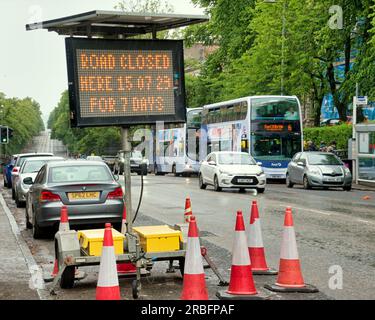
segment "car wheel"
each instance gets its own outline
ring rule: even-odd
[[[28,229],[32,229],[32,225],[29,221],[28,207],[26,203],[25,215],[26,225],[27,230]]]
[[[163,172],[162,172],[158,170],[158,167],[155,163],[154,167],[154,171],[155,175],[159,176],[160,175],[164,175]]]
[[[303,183],[304,189],[311,189],[311,186],[306,175],[305,175],[303,179]]]
[[[218,192],[220,192],[222,189],[219,185],[218,179],[216,175],[214,177],[214,190]]]
[[[35,214],[33,215],[33,219],[32,230],[33,238],[36,239],[41,239],[44,235],[44,229],[39,226],[36,221]]]
[[[257,192],[260,193],[264,193],[265,192],[265,188],[257,188]]]
[[[202,174],[199,174],[199,185],[200,189],[206,189],[207,185],[205,183],[204,185]]]
[[[75,266],[66,266],[64,271],[61,276],[60,287],[63,289],[69,289],[73,287],[74,286],[75,274]]]
[[[288,188],[292,188],[294,186],[294,182],[293,184],[290,179],[289,174],[288,173],[286,176],[286,185]]]
[[[347,186],[343,187],[343,190],[346,191],[351,191],[352,190],[352,186],[350,185],[351,186]]]
[[[21,201],[20,203],[19,198],[16,192],[15,197],[15,199],[16,207],[19,208],[23,207]]]

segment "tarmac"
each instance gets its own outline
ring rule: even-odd
[[[35,262],[29,249],[22,237],[12,214],[6,205],[1,193],[0,195],[0,300],[39,300],[41,297],[40,290],[42,290],[44,285],[40,281],[39,272],[39,268]]]

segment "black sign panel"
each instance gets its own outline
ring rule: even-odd
[[[140,124],[150,124],[160,120],[169,123],[186,122],[186,112],[183,57],[183,46],[182,41],[161,40],[111,40],[67,38],[66,43],[71,117],[71,124],[78,127],[97,126],[126,126]]]

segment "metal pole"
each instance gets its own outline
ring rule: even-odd
[[[129,128],[122,127],[121,131],[122,139],[122,148],[124,152],[124,171],[125,193],[125,201],[127,212],[128,233],[132,233],[132,224],[133,216],[131,196],[131,177],[130,164],[131,150],[131,146],[129,134]]]
[[[357,121],[357,98],[359,95],[359,85],[357,81],[356,86],[356,95],[353,99],[353,105],[352,126],[352,151],[353,157],[352,155],[353,161],[353,177],[356,184],[358,184],[358,156],[357,149],[358,143],[356,137],[356,128],[355,128]]]

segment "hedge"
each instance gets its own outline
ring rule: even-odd
[[[322,140],[328,145],[332,141],[336,141],[337,149],[343,149],[347,150],[348,146],[348,141],[352,135],[352,126],[347,124],[342,125],[321,127],[307,128],[304,129],[304,141],[312,140],[318,148]]]

